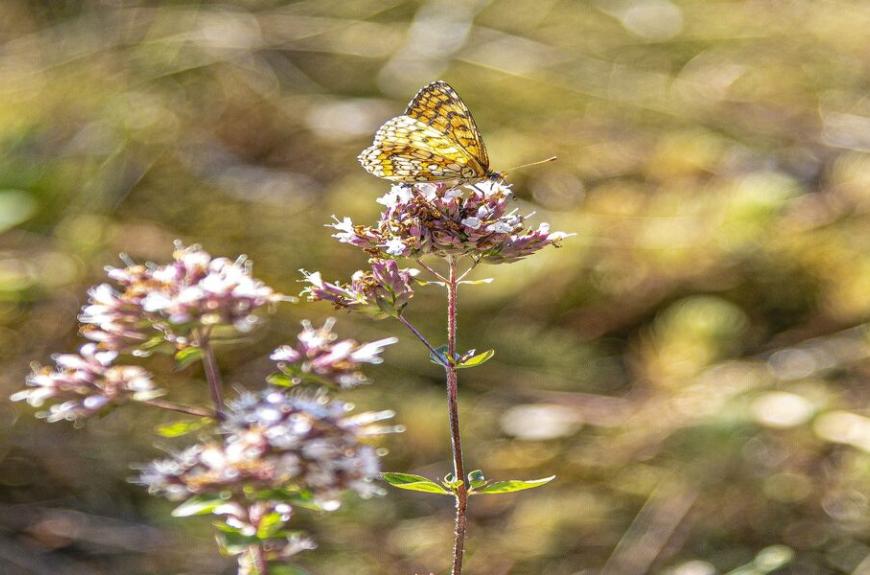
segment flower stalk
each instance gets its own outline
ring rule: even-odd
[[[464,279],[481,263],[510,264],[530,256],[548,246],[558,247],[570,234],[551,230],[546,222],[530,229],[525,222],[526,217],[510,207],[512,196],[509,186],[497,181],[485,181],[471,185],[427,182],[410,185],[396,185],[377,201],[385,207],[375,226],[356,225],[350,218],[335,218],[331,226],[336,240],[360,249],[368,255],[370,269],[355,271],[349,284],[325,281],[318,272],[303,272],[307,286],[302,293],[310,301],[330,302],[338,309],[361,312],[378,319],[391,317],[399,320],[429,351],[433,361],[444,368],[445,374],[453,472],[440,483],[415,474],[392,472],[382,474],[383,480],[397,488],[453,496],[455,503],[455,524],[451,574],[462,575],[467,525],[468,498],[470,493],[502,493],[534,488],[546,484],[552,477],[529,481],[519,480],[490,483],[480,469],[466,474],[462,445],[458,399],[458,370],[479,366],[493,356],[493,351],[458,353],[457,336],[458,313],[457,309],[458,289],[461,284],[488,283],[488,279],[472,283]],[[406,307],[412,303],[415,286],[437,286],[447,289],[447,345],[435,348],[405,316]],[[400,268],[400,259],[414,261],[438,281],[421,281],[416,278],[417,270]],[[426,257],[434,257],[446,262],[446,271],[422,261]],[[459,265],[470,260],[468,268]]]
[[[199,332],[198,344],[202,352],[202,358],[204,370],[208,384],[211,398],[214,405],[215,415],[219,421],[224,419],[224,412],[225,408],[224,404],[222,386],[222,380],[210,340],[210,331],[206,329]]]
[[[192,416],[209,418],[213,419],[217,419],[215,412],[207,409],[191,406],[184,405],[161,399],[153,399],[142,401],[144,404],[161,409]]]
[[[453,256],[447,256],[449,269],[447,285],[447,293],[448,311],[447,315],[448,347],[448,361],[445,366],[452,453],[454,477],[459,483],[454,491],[456,503],[452,575],[461,575],[466,531],[467,531],[467,509],[468,491],[464,467],[459,418],[458,395],[458,378],[454,360],[456,356],[457,330],[457,291],[458,285],[456,260]]]
[[[254,563],[257,571],[257,575],[269,575],[269,569],[265,551],[265,550],[262,544],[251,546],[251,551]]]
[[[370,382],[361,367],[382,362],[381,354],[396,338],[367,342],[338,338],[331,318],[318,328],[305,320],[295,343],[281,346],[270,354],[276,369],[266,377],[264,388],[256,392],[242,391],[226,402],[212,338],[213,330],[244,335],[261,322],[256,310],[294,299],[277,293],[251,275],[252,263],[246,258],[213,258],[199,247],[176,243],[171,264],[137,264],[124,257],[125,268],[107,268],[108,280],[90,289],[88,302],[79,317],[83,335],[90,340],[73,353],[55,354],[51,365],[34,364],[23,388],[10,397],[44,409],[36,414],[50,422],[69,421],[80,427],[89,419],[127,404],[137,403],[200,419],[172,421],[155,429],[163,437],[179,437],[197,431],[198,441],[141,467],[135,482],[148,487],[149,493],[182,503],[173,510],[173,516],[211,515],[216,517],[217,542],[223,554],[238,558],[238,575],[265,575],[287,569],[296,554],[316,547],[315,542],[291,528],[295,508],[339,509],[343,492],[352,491],[365,498],[383,494],[374,480],[379,476],[381,452],[371,444],[374,436],[401,431],[401,427],[381,425],[395,415],[387,410],[350,414],[353,406],[333,398],[332,392]],[[320,289],[350,302],[359,299],[354,289],[376,299],[384,312],[404,307],[413,292],[407,288],[413,276],[391,261],[373,260],[371,274],[358,277],[349,289],[323,284]],[[172,354],[179,370],[201,360],[210,397],[204,405],[187,405],[163,398],[172,390],[158,388],[153,375],[142,365],[126,363],[156,354]]]
[[[437,358],[441,363],[446,365],[449,361],[443,355],[440,351],[436,349],[420,331],[408,320],[404,316],[400,315],[396,317],[400,322],[408,328],[429,351],[432,354],[433,358]]]

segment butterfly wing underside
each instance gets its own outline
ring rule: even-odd
[[[405,183],[433,181],[470,181],[488,177],[488,158],[479,133],[469,110],[450,86],[443,82],[435,82],[420,90],[410,103],[405,115],[394,118],[385,123],[377,132],[372,146],[363,151],[358,158],[365,169],[377,177]]]
[[[436,81],[422,88],[411,101],[404,114],[422,122],[447,135],[467,152],[477,163],[481,171],[485,173],[489,170],[489,158],[481,136],[470,110],[451,86],[444,81]]]
[[[363,151],[358,159],[366,170],[376,176],[390,180],[408,183],[417,182],[473,179],[479,176],[474,159],[463,149],[443,133],[408,116],[399,116],[388,121],[377,132],[372,146]]]

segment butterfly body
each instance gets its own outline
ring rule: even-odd
[[[422,88],[411,101],[403,115],[390,119],[377,131],[372,145],[361,152],[358,159],[366,170],[377,177],[401,183],[437,182],[455,184],[476,182],[489,179],[501,179],[501,175],[491,170],[485,146],[470,111],[453,88],[443,81],[436,81]]]

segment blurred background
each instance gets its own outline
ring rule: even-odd
[[[233,562],[217,555],[208,519],[170,519],[171,505],[130,484],[131,465],[160,456],[152,430],[174,416],[130,405],[82,428],[36,421],[29,409],[4,399],[23,384],[29,362],[77,347],[75,316],[87,291],[121,250],[140,260],[167,261],[174,238],[200,243],[214,255],[249,254],[257,276],[287,294],[299,291],[299,267],[344,279],[365,263],[361,252],[333,241],[324,226],[333,214],[373,223],[386,185],[362,171],[355,158],[383,120],[400,113],[417,88],[437,78],[452,82],[476,115],[496,170],[558,154],[560,161],[511,174],[519,209],[577,236],[522,263],[478,268],[476,277],[496,280],[460,293],[460,341],[464,348],[497,349],[493,361],[460,377],[468,463],[496,479],[559,476],[556,482],[534,492],[472,499],[469,575],[870,574],[870,411],[868,407],[870,280],[870,4],[857,0],[561,0],[236,2],[3,0],[0,17],[0,397],[0,574],[234,574]],[[299,560],[313,575],[445,573],[448,563],[453,511],[449,499],[392,490],[383,500],[349,500],[341,511],[322,517],[301,510],[296,518],[321,544]],[[345,395],[361,408],[394,408],[408,432],[388,438],[385,468],[441,476],[449,471],[442,373],[397,323],[341,315],[338,332],[360,340],[400,335],[385,364],[369,371],[375,385]],[[251,389],[261,385],[271,348],[295,336],[301,317],[320,321],[332,313],[326,304],[285,305],[249,342],[219,354],[228,381]],[[170,360],[155,358],[148,363],[182,402],[206,398],[201,372],[173,372]],[[408,314],[436,343],[444,327],[442,293],[420,290]],[[160,441],[178,448],[193,438]]]

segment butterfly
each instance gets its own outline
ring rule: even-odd
[[[454,89],[444,81],[435,81],[422,88],[409,103],[403,115],[390,119],[377,130],[372,145],[361,152],[358,159],[365,170],[380,178],[401,183],[434,182],[447,182],[457,184],[472,183],[489,179],[503,180],[503,175],[491,170],[488,155],[480,133],[470,111]]]

